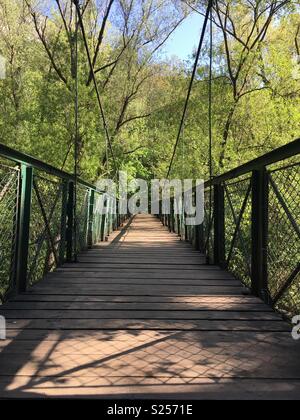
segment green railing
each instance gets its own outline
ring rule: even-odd
[[[125,221],[126,217],[102,211],[103,197],[103,192],[93,185],[81,180],[76,181],[73,175],[68,174],[29,156],[23,154],[0,144],[0,303],[18,293],[25,291],[27,287],[41,280],[46,274],[66,262],[74,261],[75,254],[90,247],[100,241],[104,241],[109,234]],[[105,196],[108,203],[107,208],[113,201],[113,197]],[[75,196],[75,185],[77,192]]]
[[[230,271],[258,296],[276,309],[290,317],[300,313],[300,138],[291,143],[222,175],[205,184],[205,213],[204,222],[201,226],[190,227],[185,225],[184,218],[175,214],[176,203],[173,199],[171,216],[161,214],[162,222],[183,238],[193,243],[195,247],[207,256],[207,262],[218,265]]]
[[[177,202],[173,198],[170,215],[161,215],[163,222],[184,239],[193,243],[195,247],[207,256],[208,263],[216,264],[230,271],[258,296],[289,316],[300,312],[300,139],[291,143],[205,183],[205,217],[202,225],[193,227],[186,226],[184,218],[175,213]],[[99,241],[104,241],[111,231],[124,222],[127,217],[109,213],[103,214],[100,204],[104,193],[91,184],[79,179],[77,186],[76,213],[75,208],[75,181],[74,176],[0,144],[0,298],[2,302],[17,293],[24,292],[28,286],[42,279],[44,275],[67,261],[73,261],[76,253],[91,247]]]

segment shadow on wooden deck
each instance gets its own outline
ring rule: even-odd
[[[78,264],[68,264],[50,275],[28,292],[2,307],[0,312],[8,321],[8,339],[0,344],[0,398],[84,397],[97,398],[244,399],[300,399],[300,376],[299,343],[291,339],[291,327],[254,296],[243,296],[241,285],[227,273],[216,267],[204,265],[204,258],[174,234],[170,234],[156,219],[149,216],[138,216],[121,232],[117,232],[110,238],[110,242],[81,255]]]

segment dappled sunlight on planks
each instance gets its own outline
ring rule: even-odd
[[[242,295],[240,284],[231,276],[216,267],[203,265],[203,257],[164,228],[152,216],[138,216],[130,225],[126,235],[115,232],[110,238],[110,244],[118,237],[113,248],[106,244],[80,256],[78,264],[67,265],[46,277],[44,281],[0,309],[8,321],[8,340],[0,343],[0,396],[19,397],[67,396],[120,397],[165,395],[169,398],[246,398],[250,397],[287,398],[299,394],[300,382],[299,344],[291,339],[290,326],[255,297]],[[162,237],[167,248],[161,247]],[[145,244],[136,249],[135,243]]]

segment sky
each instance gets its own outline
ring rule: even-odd
[[[169,39],[165,45],[163,54],[166,58],[170,58],[174,56],[174,55],[183,60],[185,60],[189,58],[198,45],[203,21],[203,17],[196,13],[192,13],[176,30],[173,34]]]

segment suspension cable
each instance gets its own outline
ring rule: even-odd
[[[208,113],[209,135],[209,177],[210,181],[209,194],[209,226],[212,226],[213,208],[213,191],[212,187],[213,171],[213,161],[212,150],[213,142],[212,119],[212,103],[213,99],[212,90],[212,81],[213,59],[213,22],[212,7],[210,13],[210,35],[209,39],[210,47],[209,45],[210,50],[209,55],[209,75],[208,98]],[[209,243],[211,234],[211,229],[209,229],[208,234],[208,247]]]
[[[80,9],[79,0],[72,0],[75,5],[78,17],[79,25],[80,26],[86,52],[89,65],[96,94],[100,112],[103,123],[104,131],[105,131],[106,141],[109,147],[110,152],[113,159],[115,172],[117,172],[117,165],[109,133],[108,127],[106,121],[104,110],[101,99],[95,74],[94,67],[92,61],[87,39],[84,25]]]
[[[214,0],[209,0],[205,15],[204,21],[202,29],[199,43],[194,65],[190,81],[187,96],[185,102],[182,116],[176,140],[173,151],[166,178],[170,178],[169,177],[172,167],[176,153],[180,138],[182,130],[185,120],[189,101],[197,69],[198,63],[202,49],[202,47],[206,31],[206,29],[212,7],[212,1]]]
[[[213,142],[212,120],[212,103],[213,99],[212,88],[212,81],[213,59],[213,21],[212,10],[211,8],[210,17],[210,43],[209,64],[209,116],[208,114],[209,122],[209,173],[210,181],[212,180],[213,174],[212,150]]]
[[[77,254],[77,205],[78,171],[78,158],[79,146],[78,141],[79,143],[79,94],[78,71],[78,17],[76,12],[75,14],[75,74],[75,128],[74,151],[74,176],[75,180],[74,185],[74,207],[73,211],[74,217],[74,261],[76,262],[78,261]]]

